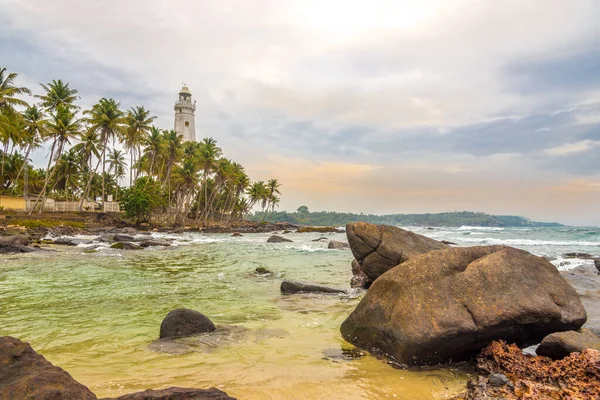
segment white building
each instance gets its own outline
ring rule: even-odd
[[[192,103],[191,94],[187,86],[183,86],[179,94],[179,99],[174,107],[175,111],[174,130],[183,137],[183,141],[196,141],[195,126],[195,110],[196,108],[195,101]]]

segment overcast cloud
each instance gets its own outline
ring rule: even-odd
[[[279,178],[283,186],[281,209],[292,211],[302,204],[314,209],[378,213],[470,210],[524,215],[535,219],[583,225],[600,225],[600,4],[594,0],[415,1],[257,0],[151,1],[147,0],[0,0],[0,64],[19,74],[19,83],[38,91],[38,83],[61,78],[79,90],[83,108],[103,97],[114,97],[126,108],[143,104],[159,117],[156,123],[163,128],[173,128],[173,106],[183,78],[197,101],[197,137],[214,136],[228,157],[244,164],[253,179]],[[41,165],[44,155],[41,151],[33,158]]]

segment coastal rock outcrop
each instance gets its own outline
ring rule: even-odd
[[[304,226],[302,227],[298,227],[297,230],[298,233],[315,233],[313,232],[322,233],[344,233],[344,230],[335,227],[329,226]]]
[[[283,281],[280,288],[281,292],[290,294],[295,293],[327,293],[331,294],[344,293],[346,292],[344,290],[340,289],[331,288],[319,285],[307,284],[302,283],[298,282],[288,281]]]
[[[112,399],[100,399],[103,400],[237,400],[234,398],[229,396],[224,392],[216,388],[206,389],[194,389],[186,388],[172,387],[167,389],[157,390],[148,390],[125,395]]]
[[[27,247],[30,243],[30,238],[25,235],[12,235],[10,236],[0,237],[0,253],[19,253],[35,251],[31,248]]]
[[[368,289],[372,283],[368,276],[363,272],[360,263],[355,259],[351,262],[351,267],[353,275],[350,284],[352,288],[361,288]]]
[[[580,352],[586,349],[591,349],[600,350],[600,338],[588,329],[583,328],[579,331],[556,332],[549,335],[544,338],[536,350],[536,354],[552,358],[553,359],[561,359],[574,352]]]
[[[85,386],[77,382],[65,371],[58,367],[54,366],[42,356],[35,352],[29,344],[12,337],[0,337],[0,398],[4,399],[77,400],[96,399],[95,395]]]
[[[214,324],[208,317],[198,311],[182,308],[181,308],[170,311],[162,321],[160,329],[160,339],[174,339],[203,333],[210,332],[217,330]]]
[[[368,277],[371,282],[390,269],[418,255],[434,250],[444,249],[450,247],[440,242],[390,225],[377,225],[361,222],[347,224],[346,231],[349,244],[355,258],[360,265],[363,273]]]
[[[349,244],[347,243],[333,240],[331,241],[330,241],[328,245],[328,249],[345,249],[349,248]]]
[[[427,364],[462,360],[471,358],[492,340],[502,339],[522,345],[539,343],[545,336],[553,332],[579,329],[586,322],[586,312],[576,292],[565,280],[554,266],[547,261],[522,250],[504,246],[483,246],[466,248],[449,248],[420,255],[387,272],[374,282],[357,307],[340,327],[345,340],[364,349],[385,353],[406,364]]]
[[[293,242],[292,240],[276,235],[272,235],[272,236],[268,238],[267,243],[274,243],[289,242]]]

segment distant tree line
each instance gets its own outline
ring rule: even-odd
[[[30,89],[16,85],[17,74],[0,67],[0,194],[34,198],[39,213],[46,199],[77,201],[82,212],[84,202],[99,199],[104,203],[111,194],[114,200],[120,200],[129,216],[139,221],[147,220],[152,214],[159,213],[175,220],[187,217],[204,224],[213,221],[228,223],[245,215],[256,205],[264,211],[273,210],[279,204],[280,184],[277,180],[251,182],[242,165],[224,157],[221,149],[213,138],[206,138],[199,142],[182,142],[182,137],[173,130],[162,130],[153,125],[155,118],[143,105],[124,110],[119,102],[111,98],[102,98],[88,110],[80,110],[78,91],[62,80],[54,80],[46,84],[40,84],[40,94],[33,95]],[[45,144],[48,149],[46,168],[35,168],[28,157]],[[32,95],[37,104],[29,104],[27,97]]]
[[[348,223],[362,221],[377,224],[383,224],[403,226],[438,226],[459,227],[464,225],[473,226],[496,227],[554,227],[563,225],[556,223],[535,222],[523,217],[517,216],[492,215],[484,213],[467,211],[459,212],[412,214],[392,214],[384,215],[345,213],[326,211],[310,212],[306,206],[300,206],[295,213],[282,212],[256,212],[251,218],[258,221],[263,220],[270,222],[287,222],[295,224],[318,226],[342,226]]]

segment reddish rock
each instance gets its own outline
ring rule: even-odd
[[[102,399],[105,400],[237,400],[234,398],[229,396],[224,392],[215,388],[207,389],[192,389],[186,388],[172,387],[167,389],[157,390],[148,390],[125,395],[114,399]]]

